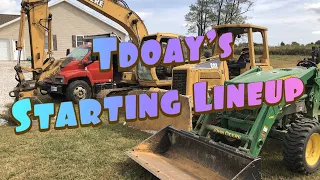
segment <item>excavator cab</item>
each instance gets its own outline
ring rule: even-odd
[[[172,67],[170,67],[164,66],[160,64],[158,67],[152,68],[148,68],[143,66],[139,61],[135,69],[137,79],[139,82],[140,86],[147,87],[158,87],[164,89],[169,89],[171,88],[172,80]],[[158,34],[153,34],[146,36],[142,39],[141,44],[142,44],[147,41],[153,39],[159,41],[162,46],[164,51],[165,49],[169,39],[176,38],[180,38],[181,36],[177,34],[167,33],[156,33]]]
[[[172,67],[169,67],[161,65],[161,64],[156,67],[152,68],[148,68],[143,66],[139,60],[138,63],[136,67],[130,72],[128,72],[124,73],[122,78],[124,83],[125,82],[129,84],[133,84],[133,82],[143,87],[159,87],[163,89],[168,89],[171,87],[172,79]],[[163,49],[163,52],[165,52],[166,46],[168,42],[169,39],[174,38],[180,38],[181,36],[177,34],[167,33],[157,33],[155,34],[148,35],[144,37],[143,37],[141,41],[141,45],[145,42],[149,40],[157,40],[161,45]]]
[[[147,87],[158,87],[158,86],[163,88],[166,89],[171,86],[171,69],[170,67],[162,66],[161,64],[155,68],[148,68],[144,67],[138,60],[138,65],[129,72],[127,72],[123,73],[122,80],[123,83],[132,84],[139,84],[140,86]],[[161,44],[163,49],[165,50],[168,40],[172,38],[176,38],[180,37],[180,36],[176,34],[166,33],[157,33],[155,34],[148,35],[144,37],[143,37],[141,41],[141,45],[145,42],[149,40],[157,40]]]

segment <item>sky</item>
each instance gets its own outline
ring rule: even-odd
[[[249,17],[247,23],[263,26],[268,28],[268,37],[269,45],[278,45],[282,42],[289,43],[295,41],[302,44],[313,42],[320,40],[320,0],[255,0],[255,4],[247,14],[245,15]],[[126,0],[126,1],[130,8],[134,11],[143,19],[150,34],[158,32],[168,32],[186,35],[193,35],[191,34],[187,34],[187,29],[184,17],[189,11],[189,6],[197,0]],[[18,14],[20,10],[20,6],[21,0],[0,0],[0,13],[7,14]],[[257,41],[261,39],[260,37]]]

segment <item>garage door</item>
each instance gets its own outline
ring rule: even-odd
[[[9,40],[0,39],[0,60],[10,60],[10,51]]]

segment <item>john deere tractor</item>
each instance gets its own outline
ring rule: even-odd
[[[201,115],[194,130],[190,132],[176,129],[172,126],[168,126],[146,140],[141,144],[133,148],[128,154],[133,159],[160,179],[261,179],[260,164],[261,159],[259,155],[267,137],[279,139],[283,141],[283,159],[288,169],[292,171],[307,174],[314,173],[320,166],[320,126],[319,119],[320,77],[318,65],[319,61],[314,58],[301,60],[296,67],[267,70],[263,71],[261,67],[256,67],[230,80],[225,82],[225,85],[235,84],[246,84],[254,82],[263,82],[291,77],[299,78],[305,84],[305,89],[304,93],[298,100],[291,104],[287,104],[284,100],[280,104],[272,106],[265,104],[258,108],[205,114]],[[207,103],[212,103],[214,98],[210,97]]]

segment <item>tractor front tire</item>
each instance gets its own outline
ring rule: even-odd
[[[320,123],[306,118],[301,119],[296,121],[292,123],[288,130],[287,134],[285,136],[284,140],[283,159],[288,169],[294,172],[298,172],[307,175],[315,172],[319,168],[320,164]]]
[[[86,81],[80,80],[76,80],[69,84],[66,91],[66,97],[68,101],[72,101],[77,104],[78,104],[80,100],[86,99],[90,99],[92,96],[92,92],[91,88]]]

